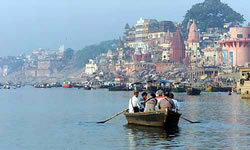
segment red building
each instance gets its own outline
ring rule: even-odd
[[[174,35],[174,36],[171,46],[170,54],[170,58],[173,63],[183,63],[183,59],[185,58],[185,46],[183,37],[182,37],[180,29],[178,29]]]

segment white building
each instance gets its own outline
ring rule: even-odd
[[[95,64],[94,60],[90,59],[89,62],[89,64],[86,64],[85,69],[85,73],[89,75],[91,75],[96,72],[97,72],[98,69],[97,64]]]
[[[221,65],[222,63],[223,56],[222,53],[222,49],[220,48],[212,48],[208,47],[208,48],[203,49],[204,55],[205,65]]]
[[[4,77],[8,75],[8,66],[6,65],[3,66],[2,76]]]
[[[169,61],[170,59],[170,51],[168,50],[164,50],[162,53],[162,61]]]
[[[142,41],[143,39],[143,35],[144,25],[144,21],[141,17],[140,20],[137,21],[136,28],[136,41]]]
[[[137,53],[140,52],[140,54],[145,54],[149,53],[149,51],[148,44],[143,42],[139,42],[141,41],[137,42],[136,43],[135,53],[136,51]]]

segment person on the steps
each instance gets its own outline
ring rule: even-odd
[[[147,100],[147,93],[145,92],[143,92],[141,96],[143,97],[141,99],[140,97],[139,103],[140,107],[139,108],[140,112],[144,112],[146,100]]]
[[[146,100],[146,103],[145,107],[144,112],[148,112],[155,111],[155,107],[157,103],[156,95],[153,93],[151,93],[150,97]]]
[[[134,113],[139,112],[139,98],[138,100],[139,92],[138,91],[134,91],[134,96],[133,97],[129,99],[129,113]]]

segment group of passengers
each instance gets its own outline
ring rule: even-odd
[[[174,94],[167,91],[165,92],[161,91],[163,90],[159,90],[155,93],[148,93],[144,92],[141,94],[141,98],[139,100],[139,92],[135,91],[134,90],[134,94],[132,98],[130,98],[129,103],[129,113],[145,112],[160,111],[166,111],[166,109],[170,110],[171,111],[179,111],[179,105],[178,101],[174,99]]]

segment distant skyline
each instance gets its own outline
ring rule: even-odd
[[[98,43],[104,40],[116,39],[122,36],[126,22],[132,25],[136,24],[136,21],[141,17],[149,19],[167,20],[179,22],[182,21],[187,10],[196,3],[205,1],[203,0],[150,0],[93,0],[89,1],[83,0],[23,0],[12,0],[10,1],[2,1],[0,7],[0,56],[27,54],[36,49],[43,48],[54,50],[58,49],[60,45],[65,45],[65,48],[71,48],[77,51],[87,45]],[[246,22],[250,22],[250,11],[248,8],[250,1],[244,0],[220,0],[225,3],[226,3],[236,11],[244,15]]]

